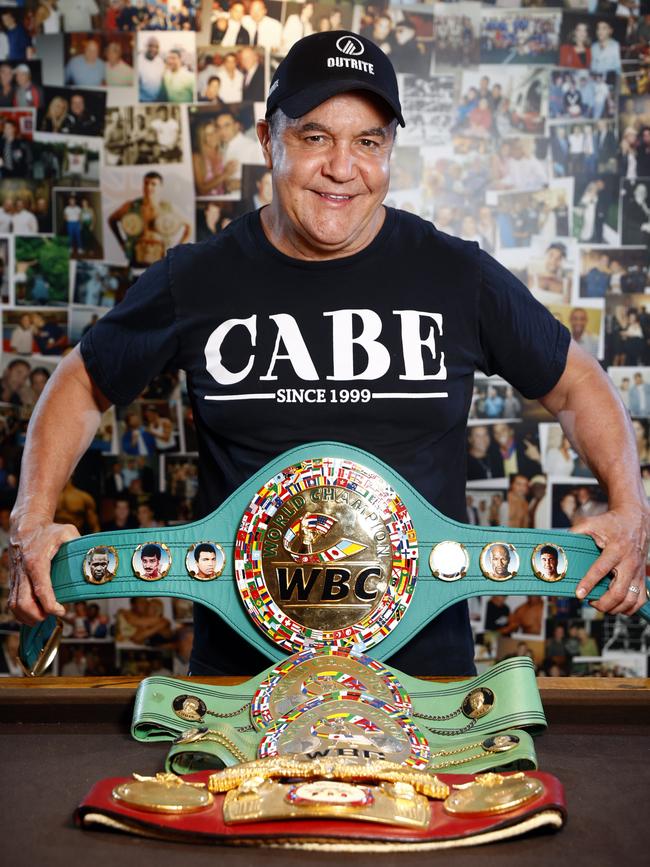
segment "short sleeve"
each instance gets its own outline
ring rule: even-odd
[[[80,343],[80,349],[87,371],[97,386],[113,404],[126,405],[132,402],[148,384],[176,355],[179,343],[176,328],[175,313],[169,278],[169,260],[167,258],[149,267],[127,292],[125,298],[104,316],[85,334]]]
[[[479,338],[482,356],[479,368],[488,375],[496,374],[504,378],[528,399],[540,398],[553,389],[565,369],[571,334],[546,308],[535,299],[525,285],[489,255],[480,251],[481,281],[479,300]]]

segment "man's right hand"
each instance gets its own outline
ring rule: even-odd
[[[50,575],[50,563],[62,544],[80,536],[76,527],[71,524],[57,524],[41,518],[20,521],[20,526],[12,524],[10,536],[10,586],[8,608],[19,622],[31,627],[42,621],[49,615],[64,616],[66,610],[55,598]]]

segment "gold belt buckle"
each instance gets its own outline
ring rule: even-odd
[[[429,799],[445,799],[449,793],[449,787],[432,774],[383,760],[372,760],[361,763],[346,757],[310,760],[299,753],[260,759],[215,773],[209,778],[208,789],[213,792],[227,792],[224,802],[224,821],[230,825],[242,822],[305,818],[342,818],[411,827],[427,827],[430,821]]]

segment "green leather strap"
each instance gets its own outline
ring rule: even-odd
[[[157,595],[182,598],[201,603],[216,612],[243,637],[271,660],[278,661],[287,655],[255,626],[240,599],[234,573],[233,551],[236,532],[252,498],[276,473],[301,461],[320,457],[345,458],[356,462],[379,474],[400,496],[411,516],[419,548],[419,572],[412,599],[398,625],[373,647],[357,646],[374,657],[383,661],[400,649],[432,619],[452,604],[471,597],[498,593],[520,596],[574,596],[577,584],[600,553],[591,537],[562,531],[480,527],[462,524],[443,515],[426,501],[411,485],[384,463],[357,447],[331,442],[316,442],[287,451],[264,467],[229,497],[215,512],[197,522],[173,527],[94,534],[64,544],[52,562],[52,583],[59,602],[73,602],[78,600]],[[216,580],[200,581],[188,576],[184,560],[189,546],[205,539],[221,543],[226,555],[224,573]],[[449,539],[466,546],[470,559],[466,576],[450,583],[433,576],[429,563],[429,555],[433,546]],[[132,572],[131,557],[136,546],[148,542],[163,542],[170,548],[172,565],[167,577],[153,582],[141,580]],[[506,581],[495,582],[482,574],[478,558],[485,545],[491,541],[515,546],[520,558],[520,568],[517,575]],[[561,546],[567,555],[568,567],[565,577],[555,583],[547,583],[534,576],[531,563],[533,549],[542,542]],[[103,585],[90,584],[84,578],[82,567],[84,558],[90,547],[112,546],[119,553],[119,565],[114,579]],[[53,618],[34,628],[23,627],[21,638],[21,658],[28,667],[34,663],[53,625]],[[609,580],[603,579],[589,595],[596,600],[607,590]],[[646,603],[639,613],[650,621],[650,603]]]
[[[468,719],[458,712],[466,695],[472,690],[480,687],[490,689],[495,697],[494,706],[488,714],[474,722],[467,737],[483,736],[511,728],[525,728],[537,735],[547,727],[531,659],[524,657],[515,657],[503,661],[474,678],[458,681],[442,683],[419,680],[392,669],[414,702],[412,716],[418,726],[431,732],[448,732],[448,735],[430,735],[448,741],[457,736],[453,733],[468,724]],[[143,680],[137,690],[131,729],[134,738],[144,741],[172,740],[191,727],[199,725],[217,728],[223,725],[248,737],[251,726],[250,703],[259,686],[272,671],[272,666],[256,677],[234,687],[214,686],[193,681],[183,681],[161,676],[153,676]],[[173,699],[184,694],[190,694],[202,700],[212,714],[207,714],[201,724],[179,718],[173,710]],[[429,716],[450,717],[445,720],[429,720]]]

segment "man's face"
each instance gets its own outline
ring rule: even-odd
[[[254,0],[251,4],[249,13],[252,19],[257,23],[258,23],[263,19],[267,12],[267,8],[262,0]]]
[[[510,554],[507,548],[501,545],[497,545],[492,548],[491,557],[492,570],[494,574],[500,577],[506,577],[509,573],[509,566]]]
[[[166,64],[169,70],[173,72],[179,70],[181,63],[179,55],[174,51],[168,53],[166,60]]]
[[[557,565],[558,561],[557,556],[549,552],[545,552],[540,555],[543,574],[548,577],[553,577],[557,576]]]
[[[76,115],[80,115],[84,112],[85,106],[84,97],[78,94],[76,94],[71,97],[70,104],[72,113]]]
[[[202,551],[199,555],[197,563],[199,573],[207,577],[211,577],[214,575],[216,567],[216,553]]]
[[[234,138],[238,131],[238,126],[237,122],[233,116],[228,114],[223,114],[216,121],[216,126],[219,133],[220,140],[225,144],[229,143]]]
[[[552,248],[547,251],[546,258],[547,269],[552,272],[556,272],[561,268],[564,256],[560,250],[556,248]]]
[[[106,56],[109,63],[114,64],[118,63],[121,58],[121,48],[119,44],[115,42],[111,42],[107,47],[106,52]]]
[[[569,319],[570,327],[573,337],[581,337],[587,327],[587,312],[581,309],[572,309]]]
[[[158,573],[159,559],[154,556],[141,556],[142,569],[146,577],[155,577]]]
[[[597,23],[596,32],[597,38],[599,42],[605,42],[610,38],[612,33],[612,28],[607,22],[601,21]]]
[[[158,55],[159,51],[159,42],[155,39],[151,39],[147,42],[146,49],[146,55],[147,59],[151,60]]]
[[[285,129],[280,136],[265,146],[266,165],[273,173],[275,200],[287,233],[309,249],[325,256],[343,255],[366,245],[377,232],[383,220],[381,204],[388,190],[390,156],[394,139],[389,115],[382,105],[362,93],[346,93],[332,97]]]
[[[162,181],[158,178],[152,177],[144,179],[143,188],[145,197],[152,199],[158,198],[161,192],[162,186]]]
[[[470,429],[468,437],[469,445],[474,451],[483,452],[487,452],[490,443],[489,434],[487,428],[483,426],[478,426]]]
[[[109,559],[107,554],[96,554],[98,553],[92,555],[90,566],[90,570],[93,580],[98,581],[105,579],[108,569]]]
[[[496,442],[499,446],[504,447],[509,445],[512,439],[512,430],[509,425],[500,423],[493,426],[493,435]]]
[[[210,100],[215,100],[218,98],[220,90],[220,79],[213,77],[209,82],[206,89],[206,97]]]
[[[29,86],[31,82],[31,73],[21,70],[17,70],[15,74],[16,80],[19,87],[24,88]]]
[[[87,62],[94,63],[97,59],[99,55],[99,46],[95,41],[91,40],[86,43],[84,51],[84,55]]]
[[[126,501],[118,501],[115,505],[114,511],[115,521],[119,523],[124,523],[127,519],[129,515],[130,510],[129,505]]]
[[[379,41],[386,39],[389,35],[391,30],[391,20],[384,16],[380,16],[375,21],[373,29],[373,36],[374,40]]]
[[[239,56],[240,64],[243,70],[247,72],[251,70],[257,63],[257,55],[254,49],[246,47],[241,49]]]
[[[522,497],[526,497],[527,493],[528,493],[529,483],[526,477],[518,475],[512,481],[511,489],[513,493],[517,496]]]
[[[230,11],[230,18],[239,23],[242,19],[244,14],[244,5],[240,3],[236,3],[231,6]]]
[[[224,67],[231,75],[236,70],[237,64],[236,58],[234,54],[230,54],[225,57],[224,62]]]

